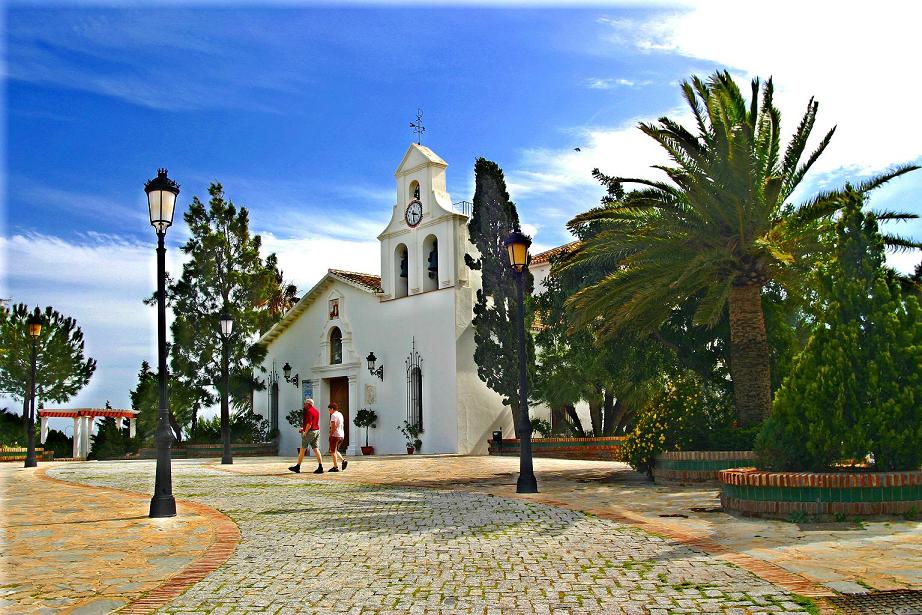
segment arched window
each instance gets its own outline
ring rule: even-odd
[[[426,257],[426,274],[423,280],[423,291],[437,290],[439,287],[439,274],[438,243],[437,238],[433,235],[429,235],[423,243],[423,253]]]
[[[414,336],[412,343],[412,350],[406,361],[407,371],[407,422],[418,427],[421,433],[424,427],[423,422],[423,381],[421,367],[422,359],[416,348]]]
[[[394,274],[395,286],[395,298],[398,298],[407,296],[409,287],[408,280],[409,271],[408,250],[404,244],[401,244],[396,247],[394,265],[395,270]]]
[[[420,186],[418,181],[413,180],[410,185],[410,194],[412,199],[420,200]]]
[[[330,364],[342,364],[342,333],[338,327],[333,327],[330,333]]]

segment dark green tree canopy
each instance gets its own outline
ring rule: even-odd
[[[33,312],[24,304],[17,304],[11,307],[0,306],[0,348],[5,349],[0,354],[0,391],[23,401],[29,396],[32,340],[28,333],[27,320],[31,314],[40,315],[43,324],[40,335],[36,343],[36,397],[42,401],[60,403],[65,402],[86,386],[96,369],[96,359],[85,357],[85,345],[83,333],[73,318],[64,316],[49,306],[42,310],[36,307]]]
[[[599,321],[601,336],[613,336],[626,329],[641,333],[657,330],[684,302],[694,298],[694,324],[714,326],[729,312],[730,368],[740,420],[749,425],[767,417],[771,406],[770,354],[761,299],[762,289],[770,282],[796,296],[812,270],[829,257],[834,214],[843,206],[844,190],[824,191],[797,207],[788,200],[833,137],[834,128],[826,133],[811,154],[804,156],[819,106],[812,98],[787,147],[782,152],[780,114],[774,103],[773,82],[752,81],[751,99],[747,102],[729,73],[724,70],[705,80],[695,77],[681,87],[696,125],[693,132],[665,116],[656,124],[641,124],[639,129],[665,149],[673,164],[655,167],[666,174],[667,181],[605,175],[596,170],[595,175],[609,190],[603,205],[573,219],[568,226],[578,235],[589,225],[596,230],[567,261],[566,268],[588,263],[607,268],[607,276],[577,292],[570,300],[578,325]],[[861,195],[917,167],[907,164],[854,186]],[[910,247],[918,244],[903,237],[884,237],[894,247]],[[915,216],[886,212],[877,219],[904,219]],[[639,186],[635,191],[623,192],[625,183]]]
[[[225,311],[233,317],[233,334],[229,343],[230,368],[234,374],[254,374],[267,351],[253,342],[280,317],[297,290],[291,285],[285,285],[274,254],[263,260],[260,255],[261,237],[251,234],[248,210],[237,207],[225,197],[222,186],[216,182],[209,187],[210,200],[207,206],[195,196],[184,216],[191,236],[181,249],[188,256],[181,277],[167,288],[168,301],[175,315],[172,330],[171,366],[173,373],[189,392],[194,391],[192,415],[193,426],[199,408],[214,402],[213,390],[220,390],[222,346],[219,319]]]
[[[475,333],[475,359],[480,379],[501,396],[505,405],[511,405],[518,426],[518,414],[520,406],[518,383],[517,291],[514,275],[508,264],[507,250],[503,242],[512,230],[520,227],[516,209],[507,192],[503,172],[495,162],[480,158],[475,163],[475,189],[471,218],[468,224],[469,240],[478,250],[478,259],[465,254],[465,262],[469,268],[481,273],[482,287],[477,292],[473,322]],[[532,293],[533,277],[526,267],[524,275],[526,297]],[[531,336],[527,335],[527,365],[533,365],[534,347]]]
[[[922,312],[915,294],[903,295],[899,282],[884,269],[884,242],[878,231],[875,215],[862,212],[863,197],[858,191],[850,191],[837,227],[837,246],[834,260],[822,273],[815,328],[803,352],[798,355],[774,402],[774,410],[757,443],[762,465],[771,469],[824,471],[836,463],[863,463],[869,453],[878,471],[918,469],[922,463],[922,349]]]

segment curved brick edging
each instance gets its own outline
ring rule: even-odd
[[[656,455],[653,470],[653,474],[655,482],[676,482],[680,483],[697,482],[717,482],[720,470],[750,465],[754,459],[754,451],[668,451]]]
[[[145,594],[140,598],[114,611],[123,615],[147,615],[161,608],[222,565],[231,557],[240,541],[240,532],[238,526],[228,517],[216,509],[200,503],[177,499],[177,509],[193,512],[211,521],[213,532],[213,542],[200,557],[178,572],[165,580],[163,584]],[[47,468],[39,468],[36,473],[41,479],[73,486],[105,491],[116,494],[135,496],[144,495],[130,490],[77,483],[53,477],[47,475]]]
[[[851,473],[768,472],[750,468],[738,468],[719,471],[718,479],[721,484],[721,503],[725,510],[763,516],[784,515],[801,512],[812,515],[836,514],[855,515],[900,514],[922,509],[922,470],[901,472]]]

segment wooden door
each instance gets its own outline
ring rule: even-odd
[[[350,430],[349,393],[349,386],[348,377],[331,378],[329,382],[330,392],[330,401],[336,403],[340,412],[343,416],[344,420],[344,438],[340,446],[340,451],[345,453],[350,441]]]

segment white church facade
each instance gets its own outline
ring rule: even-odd
[[[406,453],[406,439],[397,429],[406,421],[421,424],[422,453],[482,454],[494,429],[513,434],[511,410],[479,379],[474,358],[473,306],[480,283],[480,273],[465,266],[464,255],[476,250],[468,240],[467,214],[456,210],[446,189],[446,162],[425,146],[411,144],[396,171],[397,200],[389,223],[379,236],[381,276],[332,269],[259,340],[269,348],[264,366],[270,375],[269,396],[260,396],[255,409],[280,430],[279,455],[292,456],[301,442],[296,428],[290,426],[284,416],[310,396],[321,413],[321,443],[328,437],[327,404],[335,401],[346,418],[347,452],[354,455],[365,442],[364,431],[351,422],[359,408],[374,410],[378,417],[376,428],[369,430],[369,442],[377,454]],[[550,264],[539,256],[532,260],[537,288],[546,276]],[[376,357],[375,374],[369,368],[367,356]],[[291,368],[283,379],[279,373],[284,364]],[[545,407],[535,414],[547,418]]]

